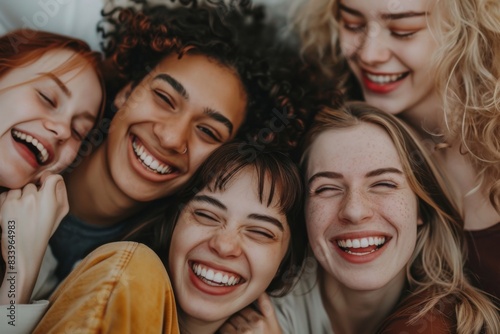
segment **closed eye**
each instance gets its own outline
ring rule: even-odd
[[[326,185],[325,186],[321,186],[314,189],[310,189],[313,194],[322,195],[331,195],[342,191],[343,190],[339,188],[334,186]]]
[[[39,96],[43,101],[43,102],[47,104],[53,108],[57,107],[56,106],[56,104],[54,100],[50,98],[45,94],[40,91],[37,90],[37,92]]]
[[[170,97],[158,90],[153,90],[153,92],[157,97],[161,99],[161,101],[167,104],[172,108],[174,108],[174,105]]]
[[[207,136],[212,140],[218,143],[221,143],[222,141],[216,133],[216,132],[209,128],[204,126],[197,126],[197,128],[201,131],[203,135]]]
[[[350,24],[346,22],[344,22],[344,28],[349,31],[357,33],[359,32],[363,32],[365,29],[365,25],[363,24]]]
[[[375,187],[385,187],[393,189],[397,188],[397,185],[391,182],[379,182],[372,185]]]
[[[198,220],[202,223],[218,223],[219,221],[219,219],[214,215],[213,214],[206,211],[199,210],[195,210],[194,209],[193,214],[199,218]]]
[[[248,229],[248,232],[250,232],[254,238],[258,239],[262,239],[263,238],[267,240],[267,239],[271,239],[271,240],[275,239],[275,235],[270,232],[266,230],[258,229]]]
[[[399,39],[407,39],[412,37],[413,36],[418,32],[416,31],[405,32],[391,31],[391,34],[395,37]]]

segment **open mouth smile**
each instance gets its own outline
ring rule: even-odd
[[[370,73],[365,71],[364,73],[366,77],[367,78],[372,82],[381,85],[393,83],[401,80],[408,76],[410,72],[406,72],[397,74],[376,74]]]
[[[233,273],[226,272],[211,268],[201,264],[193,262],[191,264],[191,268],[194,274],[200,279],[207,284],[211,286],[220,287],[229,287],[244,283],[243,282],[244,280],[240,275]]]
[[[44,165],[48,163],[50,155],[47,149],[39,140],[28,134],[18,130],[13,129],[11,132],[13,139],[17,142],[24,145],[32,152],[36,159],[39,165]]]
[[[136,137],[134,137],[132,143],[133,150],[136,157],[142,164],[145,167],[150,171],[157,174],[164,175],[173,173],[177,171],[176,168],[166,163],[159,160],[146,149]]]
[[[337,244],[343,251],[349,254],[358,256],[362,256],[370,254],[378,250],[385,245],[387,239],[383,236],[371,236],[358,239],[338,239]]]

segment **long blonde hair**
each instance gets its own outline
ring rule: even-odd
[[[438,40],[438,46],[432,58],[437,90],[442,95],[444,113],[448,127],[445,137],[447,142],[460,141],[462,153],[466,153],[477,173],[478,179],[478,187],[486,192],[493,206],[500,214],[500,62],[498,58],[500,51],[500,2],[496,0],[439,0],[433,9],[434,13],[428,17],[431,31]],[[338,0],[311,0],[303,3],[294,13],[292,23],[302,42],[301,50],[305,60],[316,63],[328,76],[336,76],[343,88],[349,91],[352,87],[353,77],[339,46],[339,19]]]
[[[464,248],[463,222],[443,179],[412,131],[402,121],[391,115],[383,112],[362,102],[350,102],[338,110],[325,108],[317,114],[314,122],[305,139],[304,154],[300,165],[307,166],[308,149],[320,133],[327,130],[351,127],[363,122],[376,125],[384,129],[394,143],[410,186],[418,198],[420,216],[424,223],[418,230],[416,246],[406,269],[407,281],[412,293],[425,295],[427,292],[429,296],[418,305],[418,311],[411,317],[410,322],[417,321],[439,306],[443,300],[456,302],[457,333],[500,333],[500,325],[498,321],[498,310],[486,296],[470,284],[464,272],[465,253]]]

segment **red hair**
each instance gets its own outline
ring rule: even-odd
[[[59,73],[64,73],[76,68],[83,67],[82,65],[88,65],[93,68],[99,79],[103,98],[98,118],[103,114],[105,92],[103,76],[101,70],[101,64],[102,62],[100,53],[91,50],[87,43],[81,40],[66,36],[48,32],[39,31],[28,29],[18,29],[0,37],[0,79],[9,71],[33,62],[39,59],[48,51],[64,49],[75,52],[75,56],[59,66],[55,71]]]

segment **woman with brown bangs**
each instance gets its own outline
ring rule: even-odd
[[[102,115],[105,94],[100,68],[100,55],[90,50],[87,44],[79,40],[56,34],[25,29],[14,31],[0,38],[0,104],[2,111],[0,131],[0,150],[2,161],[0,165],[0,215],[2,256],[0,298],[3,310],[0,331],[12,333],[25,333],[30,331],[46,309],[48,301],[43,301],[37,305],[29,305],[37,277],[47,277],[49,270],[40,271],[43,256],[47,248],[49,239],[68,209],[66,190],[62,177],[55,174],[63,171],[75,158],[82,143],[100,119]]]
[[[275,312],[258,313],[251,309],[243,310],[226,324],[221,333],[300,333],[341,333],[345,334],[416,333],[496,333],[500,332],[499,311],[484,293],[472,286],[464,271],[464,234],[460,215],[441,176],[414,134],[397,118],[362,102],[351,102],[338,109],[325,108],[316,115],[315,121],[305,138],[301,166],[306,185],[305,214],[309,244],[315,259],[310,259],[295,289],[283,298],[274,298]]]
[[[72,272],[51,297],[51,306],[33,333],[63,333],[67,332],[92,333],[214,333],[229,316],[257,300],[264,291],[274,296],[283,295],[290,289],[295,275],[300,271],[305,251],[306,239],[302,211],[303,188],[298,168],[284,153],[269,151],[256,152],[252,160],[239,152],[240,142],[223,145],[205,161],[189,183],[177,196],[172,206],[167,206],[164,213],[138,231],[132,238],[145,243],[127,242],[110,243],[95,250]]]

